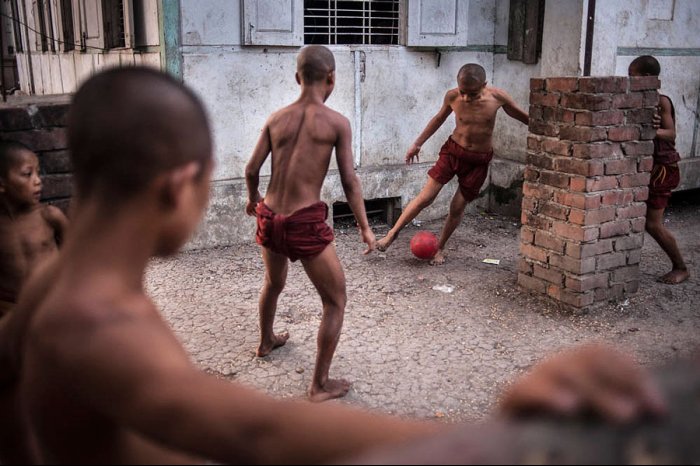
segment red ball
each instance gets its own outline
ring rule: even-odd
[[[439,243],[437,236],[430,232],[426,231],[420,231],[414,235],[410,242],[410,247],[412,252],[417,258],[427,260],[434,258],[438,251]]]

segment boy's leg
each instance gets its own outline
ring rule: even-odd
[[[667,284],[678,284],[687,280],[690,275],[673,235],[664,225],[664,215],[665,209],[659,209],[649,208],[647,213],[646,230],[657,242],[671,260],[673,265],[672,271],[660,278],[660,281]]]
[[[444,185],[435,180],[431,177],[428,177],[428,180],[422,190],[416,198],[412,200],[403,212],[395,225],[387,234],[384,238],[377,242],[377,249],[380,251],[386,251],[396,239],[400,231],[409,223],[424,209],[432,204]]]
[[[349,390],[351,383],[345,380],[329,380],[329,372],[332,360],[339,341],[344,318],[345,307],[347,298],[344,272],[337,256],[335,246],[331,243],[321,254],[312,259],[302,260],[303,265],[307,274],[319,293],[323,306],[323,314],[317,340],[317,358],[312,381],[309,391],[310,401],[319,402],[344,396]]]
[[[441,235],[438,252],[437,253],[431,262],[431,265],[443,265],[446,259],[445,248],[447,242],[456,229],[461,223],[463,219],[465,209],[468,203],[465,199],[460,189],[457,190],[451,202],[449,213]]]
[[[286,282],[288,267],[288,261],[287,257],[276,253],[266,248],[262,248],[262,254],[266,272],[264,282],[259,301],[259,306],[261,337],[260,345],[257,351],[257,357],[264,357],[268,355],[275,349],[284,345],[290,337],[287,331],[276,336],[273,330],[278,298],[282,292]]]

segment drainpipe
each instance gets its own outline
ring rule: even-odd
[[[2,101],[5,102],[7,101],[6,91],[5,74],[5,51],[3,39],[4,33],[3,25],[5,21],[4,17],[0,17],[0,92],[2,95]]]
[[[592,59],[594,32],[596,9],[596,0],[588,0],[587,24],[584,63],[583,76],[591,76]]]

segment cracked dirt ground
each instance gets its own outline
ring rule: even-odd
[[[448,246],[450,256],[446,265],[436,268],[411,256],[407,244],[418,228],[409,226],[388,252],[364,257],[356,230],[337,230],[337,250],[347,276],[348,303],[342,337],[331,370],[331,377],[346,378],[355,383],[343,403],[413,417],[442,419],[447,422],[484,419],[491,411],[503,386],[548,354],[560,348],[595,339],[613,343],[635,355],[641,364],[653,366],[691,353],[700,342],[700,206],[696,203],[671,208],[666,223],[677,236],[691,271],[692,280],[674,288],[654,281],[669,269],[669,261],[648,235],[644,248],[641,291],[624,303],[613,303],[584,315],[572,315],[545,298],[532,296],[516,287],[516,274],[520,226],[515,219],[480,213],[467,215]],[[251,231],[251,242],[243,246],[185,253],[175,258],[154,261],[149,270],[146,286],[194,360],[202,369],[219,376],[255,387],[277,397],[304,398],[313,369],[321,302],[299,263],[291,265],[287,287],[280,299],[276,331],[289,330],[292,336],[287,346],[260,360],[253,355],[258,343],[257,299],[263,276],[262,262]],[[438,233],[443,222],[432,222],[419,228]],[[434,290],[438,285],[452,285],[452,294]],[[501,260],[500,266],[482,263],[488,258]],[[388,228],[378,227],[377,236],[382,237]]]

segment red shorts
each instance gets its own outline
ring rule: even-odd
[[[648,207],[652,209],[663,209],[667,208],[672,195],[672,191],[680,185],[680,171],[677,164],[670,165],[656,164],[653,168],[651,174],[651,179],[649,193],[649,198],[647,202]]]
[[[264,202],[260,202],[257,207],[257,224],[256,243],[277,253],[284,255],[294,262],[300,259],[310,259],[321,253],[334,239],[333,231],[326,223],[328,216],[328,207],[325,203],[320,202],[299,210],[288,216],[275,214]]]
[[[451,136],[441,149],[439,159],[427,174],[440,184],[447,184],[456,174],[458,178],[460,190],[466,201],[470,202],[477,198],[482,187],[487,177],[490,163],[493,158],[493,150],[487,153],[470,151],[457,144]]]

